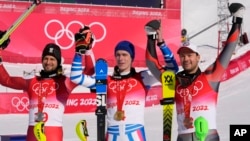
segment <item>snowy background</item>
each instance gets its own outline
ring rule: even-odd
[[[250,124],[250,105],[249,100],[250,98],[249,93],[250,89],[248,81],[250,78],[250,69],[248,69],[234,77],[222,83],[221,84],[219,94],[217,114],[217,125],[221,141],[229,141],[229,124]],[[217,0],[183,0],[182,7],[182,27],[187,29],[189,34],[192,35],[209,26],[218,20],[217,13]],[[79,114],[68,114],[64,115],[64,141],[79,141],[75,133],[75,126],[78,121],[82,119],[86,119],[90,137],[89,136],[89,141],[96,141],[96,116],[92,113],[83,113]],[[200,46],[199,49],[204,62],[200,64],[203,69],[215,59],[217,55],[217,50],[203,45],[207,45],[217,47],[218,33],[218,26],[214,26],[214,27],[199,35],[192,39],[192,42]],[[148,141],[158,141],[162,140],[162,106],[155,106],[153,107],[146,108],[145,112],[146,132]],[[26,134],[28,115],[19,115],[9,114],[7,115],[0,115],[0,135],[7,134]],[[250,25],[250,15],[245,13],[244,20],[243,29],[250,37],[250,29],[248,25]],[[235,58],[250,50],[250,45],[248,44],[245,46],[240,47],[236,50],[236,54],[231,58]],[[247,10],[246,13],[250,13],[250,0],[241,0],[233,1],[231,0],[230,3],[235,2],[240,2],[245,5]],[[176,122],[174,116],[173,135],[173,141],[176,140],[177,131]],[[11,72],[15,74],[19,72]]]

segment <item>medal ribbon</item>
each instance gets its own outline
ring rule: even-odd
[[[122,109],[124,101],[126,95],[126,91],[128,87],[129,78],[126,82],[123,90],[121,90],[120,84],[122,80],[118,80],[116,84],[117,84],[117,93],[118,91],[117,96],[117,111],[122,111],[124,114],[124,111]]]
[[[47,93],[43,93],[42,86],[42,82],[40,82],[39,90],[38,99],[38,115],[37,114],[38,118],[38,121],[42,120],[41,117],[38,117],[41,116],[43,117],[43,111],[45,103],[45,100],[47,96]]]

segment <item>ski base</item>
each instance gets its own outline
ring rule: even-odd
[[[105,60],[101,58],[96,61],[95,73],[96,71],[96,96],[97,108],[95,112],[95,113],[97,117],[97,141],[105,141],[106,117],[107,110],[106,109],[106,100],[107,88],[107,84],[108,66],[106,60]]]
[[[174,104],[175,86],[176,81],[175,78],[175,73],[172,71],[167,71],[163,72],[161,77],[162,83],[162,85],[163,99],[160,101],[162,106],[163,106],[163,141],[171,141],[172,133],[172,122],[173,114]]]

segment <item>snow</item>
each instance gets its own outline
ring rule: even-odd
[[[250,88],[248,82],[250,78],[250,70],[249,68],[236,76],[228,80],[221,83],[219,93],[217,115],[217,125],[221,141],[229,141],[229,124],[250,124],[249,120],[250,112],[249,95]],[[202,1],[200,0],[183,0],[182,26],[186,28],[190,34],[194,34],[213,23],[217,21],[217,0]],[[94,113],[80,113],[78,114],[68,114],[64,115],[64,141],[79,141],[75,132],[75,126],[79,120],[83,119],[87,120],[87,124],[90,137],[89,136],[89,141],[96,141],[96,117]],[[217,47],[217,25],[191,40],[200,46],[200,51],[204,61],[201,65],[203,69],[214,60],[217,54],[217,50],[210,47],[203,47],[206,45]],[[157,105],[157,106],[146,108],[145,113],[146,131],[147,139],[150,141],[158,141],[162,140],[162,113],[161,106]],[[0,135],[7,134],[26,134],[28,115],[24,114],[9,114],[7,115],[0,115]],[[250,15],[245,14],[243,28],[247,33],[249,37],[250,35],[248,26],[250,21]],[[242,54],[248,50],[250,50],[250,45],[248,45],[238,48],[235,55],[232,57],[234,58]],[[248,13],[250,9],[250,0],[228,1],[230,2],[240,2],[244,4],[247,9],[246,13]],[[174,138],[173,141],[176,140],[177,130],[175,117],[174,116],[173,134]]]

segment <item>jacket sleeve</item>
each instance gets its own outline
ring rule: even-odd
[[[92,75],[84,74],[87,73],[83,70],[85,70],[83,66],[82,65],[82,57],[84,56],[76,53],[75,54],[72,62],[70,76],[70,80],[74,83],[78,85],[84,86],[88,88],[93,88],[95,85],[95,77]],[[93,65],[93,69],[94,71],[94,67]]]
[[[22,90],[26,90],[27,86],[27,82],[24,78],[20,77],[14,77],[9,75],[9,74],[4,67],[4,65],[2,64],[0,64],[0,73],[1,75],[0,80],[0,84],[6,87],[12,88],[13,89]]]
[[[160,47],[159,47],[161,51],[162,55],[163,53],[165,65],[161,65],[159,62],[157,55],[155,43],[155,40],[153,39],[148,38],[147,42],[146,57],[146,64],[151,73],[155,76],[158,81],[161,81],[161,74],[166,70],[171,70],[175,72],[175,73],[178,72],[178,65],[174,56],[172,52],[164,42]]]
[[[83,62],[85,62],[85,68],[83,73],[87,75],[94,75],[95,73],[95,67],[94,69],[95,63],[95,58],[92,50],[87,50],[84,56],[84,58],[85,58]]]
[[[211,85],[212,86],[216,89],[217,86],[215,84],[220,82],[221,78],[228,66],[231,59],[233,53],[238,43],[238,40],[241,28],[241,23],[233,23],[230,31],[228,35],[226,43],[221,52],[218,56],[214,63],[209,66],[205,71],[206,76]]]

